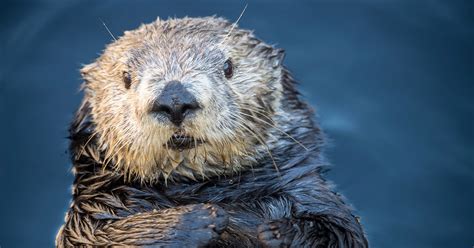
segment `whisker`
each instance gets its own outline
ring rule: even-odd
[[[114,41],[118,41],[117,40],[110,30],[109,29],[105,23],[101,18],[99,18],[105,28],[109,34],[114,40]]]
[[[99,132],[95,131],[94,132],[82,147],[80,154],[79,152],[79,157],[81,157],[84,153],[86,148],[89,143],[98,133]]]
[[[197,151],[198,147],[197,140],[194,136],[193,138],[194,144],[194,150],[193,163],[195,164],[196,159],[197,155]]]
[[[266,148],[266,150],[270,157],[277,172],[279,176],[281,176],[280,172],[272,153],[271,152],[268,146],[262,137],[255,132],[249,127],[244,124],[245,123],[241,117],[237,116],[234,114],[232,114],[234,117],[239,119],[243,121],[236,124],[245,129],[255,138]]]
[[[129,141],[125,141],[125,142],[122,140],[117,143],[116,143],[112,149],[113,150],[114,150],[116,146],[120,144],[120,146],[121,147],[117,148],[116,152],[115,152],[106,159],[105,158],[105,163],[103,165],[103,169],[105,172],[105,169],[116,155],[127,145],[131,144],[131,142]],[[116,170],[118,167],[118,165],[117,165],[113,167],[115,167]]]
[[[248,4],[246,4],[244,8],[238,18],[232,25],[231,29],[230,30],[221,43],[222,44],[223,44],[233,31],[242,17],[246,10],[248,6]]]
[[[292,140],[303,148],[307,151],[309,151],[310,150],[299,141],[297,140],[292,136],[286,132],[282,130],[278,127],[271,123],[267,122],[264,120],[260,118],[258,118],[258,116],[253,115],[249,115],[241,112],[241,114],[255,119],[256,120],[268,125],[271,127],[275,128],[275,129],[283,134]],[[243,109],[251,112],[253,111],[250,109]],[[267,116],[265,116],[265,117],[271,119]]]
[[[207,163],[208,162],[208,158],[207,155],[208,157],[206,145],[203,146],[204,150],[204,163]]]

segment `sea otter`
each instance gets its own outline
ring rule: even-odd
[[[282,64],[284,52],[257,39],[251,31],[242,29],[220,17],[157,20],[126,33],[107,47],[100,58],[82,68],[84,98],[70,127],[70,149],[75,177],[72,203],[56,239],[57,247],[86,246],[226,247],[368,247],[362,227],[350,208],[322,176],[327,164],[322,155],[324,141],[322,131],[315,122],[312,110],[300,97],[290,73]]]

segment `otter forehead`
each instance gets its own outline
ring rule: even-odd
[[[158,19],[151,23],[142,25],[138,28],[134,30],[124,32],[124,38],[129,38],[136,41],[148,43],[163,43],[176,45],[197,44],[204,42],[215,42],[220,40],[223,36],[227,35],[229,28],[232,26],[229,22],[221,18],[208,17],[204,18],[192,18],[174,19],[162,20]]]
[[[138,75],[151,74],[152,77],[168,77],[170,80],[179,78],[186,74],[201,72],[211,73],[218,72],[220,65],[229,57],[217,45],[207,41],[200,42],[191,37],[185,41],[181,40],[182,44],[176,44],[164,40],[158,43],[151,43],[147,42],[141,46],[137,46],[129,50],[123,58],[127,67],[132,70],[135,70]]]
[[[186,18],[182,19],[158,20],[152,23],[144,25],[135,30],[125,32],[123,37],[109,46],[103,55],[106,57],[110,55],[114,59],[134,68],[140,68],[152,66],[169,69],[179,65],[180,69],[188,69],[184,67],[200,66],[203,69],[213,68],[214,64],[219,63],[226,57],[225,50],[229,48],[229,44],[222,44],[228,34],[231,25],[223,19],[217,18]]]

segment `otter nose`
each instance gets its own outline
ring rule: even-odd
[[[177,126],[181,125],[185,118],[195,112],[199,107],[198,103],[195,97],[178,81],[172,81],[167,83],[165,87],[154,103],[151,112],[164,116]]]

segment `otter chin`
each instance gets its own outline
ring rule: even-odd
[[[157,20],[126,32],[110,44],[98,58],[82,68],[84,98],[70,127],[70,152],[75,176],[71,206],[56,239],[57,247],[110,246],[187,247],[368,247],[361,224],[351,208],[323,177],[327,162],[324,158],[324,135],[314,117],[313,111],[299,94],[291,74],[283,64],[284,51],[259,39],[251,32],[221,18],[206,17]]]

